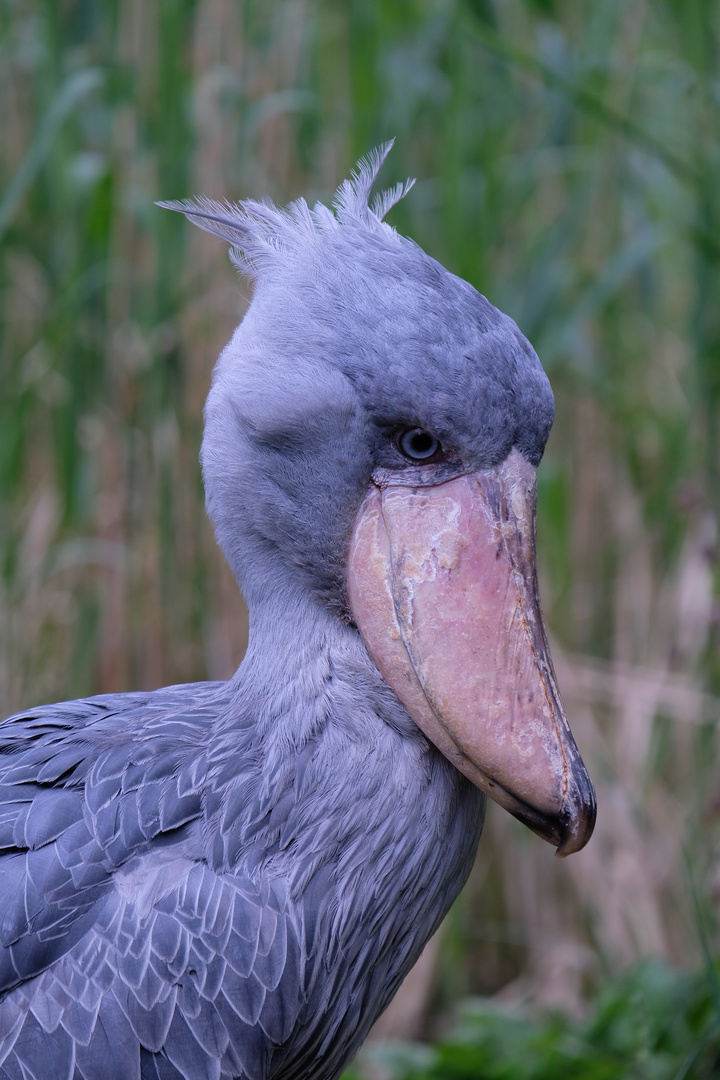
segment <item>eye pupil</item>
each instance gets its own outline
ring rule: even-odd
[[[432,437],[429,433],[420,431],[414,434],[408,440],[411,450],[419,456],[423,456],[428,453],[433,446],[434,441]]]
[[[422,461],[434,456],[440,448],[440,444],[437,438],[430,433],[420,428],[415,428],[403,432],[398,441],[399,448],[404,455],[412,460]]]

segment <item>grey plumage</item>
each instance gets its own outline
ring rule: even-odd
[[[514,445],[536,465],[552,422],[552,396],[536,356],[510,319],[380,220],[409,187],[400,185],[368,207],[369,192],[387,148],[370,158],[338,193],[336,213],[298,201],[285,210],[249,201],[236,207],[205,201],[170,205],[231,242],[235,261],[256,283],[252,307],[218,362],[208,403],[202,454],[209,514],[251,609],[251,639],[247,657],[233,680],[93,698],[30,710],[5,721],[0,733],[0,1078],[18,1080],[244,1077],[255,1080],[337,1077],[451,905],[469,873],[482,826],[485,798],[423,736],[376,668],[349,615],[345,574],[350,529],[374,468],[398,468],[399,452],[387,434],[402,424],[429,428],[475,469],[496,465]]]

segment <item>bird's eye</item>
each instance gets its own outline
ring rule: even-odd
[[[437,438],[427,431],[419,428],[414,428],[402,432],[397,439],[397,446],[406,457],[414,461],[425,461],[436,455],[441,448],[441,444]]]

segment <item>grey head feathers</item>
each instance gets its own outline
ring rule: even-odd
[[[412,186],[401,183],[370,202],[370,191],[391,144],[387,143],[367,157],[337,191],[333,210],[298,199],[283,210],[266,201],[223,205],[208,199],[164,204],[231,243],[233,262],[254,281],[253,303],[217,363],[207,404],[202,456],[208,508],[221,544],[251,607],[277,590],[284,597],[309,592],[337,613],[345,612],[345,558],[352,521],[375,468],[402,465],[392,437],[400,426],[427,428],[474,469],[495,465],[516,445],[536,465],[553,421],[553,396],[537,356],[514,322],[381,218]]]

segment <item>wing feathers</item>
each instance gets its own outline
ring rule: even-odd
[[[175,1011],[165,1048],[165,1054],[186,1080],[220,1080],[220,1059],[209,1057],[197,1040],[180,1012]]]
[[[19,717],[3,726],[14,756],[0,761],[0,946],[0,989],[12,988],[0,1004],[0,1080],[104,1080],[109,1074],[127,1080],[196,1080],[231,1075],[264,1080],[273,1048],[290,1036],[304,1003],[304,961],[291,901],[264,875],[218,874],[190,853],[195,850],[181,831],[204,814],[200,796],[207,772],[207,762],[181,768],[179,752],[148,744],[117,741],[113,699],[100,704],[76,703],[76,715],[63,705],[55,721],[36,714]],[[173,724],[187,741],[207,725],[201,714],[195,729],[188,715],[163,725],[158,712],[158,731],[165,740]],[[104,746],[92,723],[107,722],[113,745]],[[235,817],[247,812],[248,800],[240,793],[233,802]],[[257,210],[268,229],[274,220],[272,207]],[[161,849],[150,845],[160,833],[174,838]],[[131,702],[141,716],[147,695]],[[58,739],[78,740],[58,753]],[[293,211],[299,222],[304,212],[297,207]]]
[[[215,1009],[209,1002],[198,999],[197,1007],[191,1016],[186,1010],[184,1015],[189,1028],[197,1041],[204,1051],[212,1057],[221,1059],[230,1041],[228,1030]]]
[[[140,1080],[140,1049],[129,1022],[114,997],[105,996],[90,1042],[87,1046],[77,1045],[76,1050],[76,1058],[78,1067],[85,1080],[99,1080],[109,1075],[124,1080]],[[42,1080],[50,1080],[52,1073],[41,1074]]]
[[[265,1001],[266,991],[255,975],[251,973],[244,977],[226,977],[220,992],[236,1014],[235,1027],[238,1019],[248,1026],[255,1026]]]
[[[75,1045],[70,1035],[60,1027],[51,1034],[45,1031],[32,1014],[27,1017],[23,1032],[23,1038],[16,1043],[14,1053],[23,1070],[27,1080],[42,1080],[51,1076],[59,1080],[72,1080],[75,1066]]]
[[[114,987],[113,994],[133,1030],[135,1038],[143,1047],[154,1052],[160,1051],[165,1044],[175,1010],[177,995],[177,989],[173,987],[171,991],[164,999],[157,1001],[151,1010],[145,1009],[134,992],[120,985]]]

